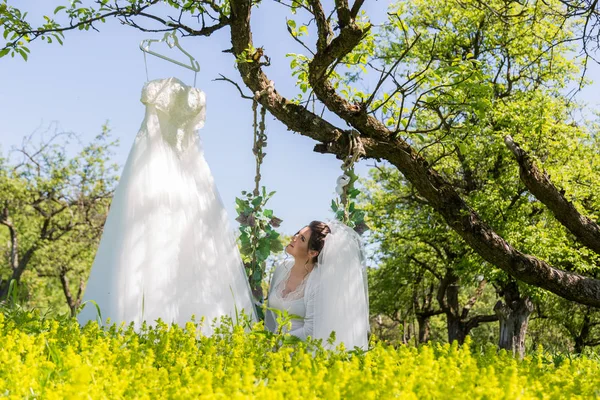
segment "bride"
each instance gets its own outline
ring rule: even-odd
[[[285,250],[292,258],[281,263],[273,273],[268,299],[268,308],[265,320],[266,328],[274,332],[277,328],[276,316],[272,309],[284,310],[303,319],[292,319],[292,325],[288,333],[304,340],[308,337],[323,339],[325,343],[332,332],[335,332],[335,344],[343,343],[348,350],[357,347],[366,350],[368,346],[367,334],[369,330],[367,285],[363,254],[359,236],[350,228],[338,221],[332,221],[327,224],[319,221],[314,221],[295,234]]]

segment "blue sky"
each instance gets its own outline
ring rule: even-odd
[[[18,57],[0,59],[0,110],[2,123],[0,127],[0,144],[4,153],[34,131],[47,129],[52,122],[56,122],[61,130],[77,132],[84,142],[90,142],[107,120],[114,136],[121,141],[114,160],[123,165],[144,116],[143,106],[139,101],[141,89],[146,79],[143,56],[138,46],[142,39],[159,38],[160,34],[145,33],[112,20],[98,26],[100,33],[93,31],[68,31],[63,46],[36,41],[30,45],[31,55],[27,63]],[[235,216],[235,196],[253,187],[254,163],[252,152],[252,124],[251,103],[240,98],[238,91],[229,83],[214,81],[220,73],[241,83],[232,55],[221,51],[231,47],[228,29],[224,29],[209,38],[184,38],[180,40],[183,47],[197,58],[201,66],[196,85],[207,94],[207,118],[205,127],[200,132],[206,157],[233,225]],[[313,153],[314,140],[290,132],[279,122],[268,115],[267,128],[269,139],[263,171],[263,184],[277,193],[270,204],[276,215],[283,219],[282,233],[290,234],[314,219],[330,218],[329,205],[335,195],[335,181],[340,172],[340,161],[333,156]],[[272,2],[263,2],[253,15],[252,23],[255,46],[265,46],[265,52],[272,58],[272,66],[265,69],[280,93],[290,98],[297,93],[285,54],[290,52],[305,53],[304,49],[288,37],[285,22],[289,10]],[[193,73],[154,57],[148,56],[148,70],[150,79],[175,76],[189,84],[193,84]],[[52,13],[55,7],[66,2],[53,0],[26,1],[27,10],[34,17]],[[390,0],[369,0],[364,7],[374,23],[381,23]],[[597,105],[599,98],[589,87],[579,97]],[[365,177],[372,160],[360,162],[357,172]],[[589,76],[600,81],[600,69],[594,65]]]

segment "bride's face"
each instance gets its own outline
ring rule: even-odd
[[[285,249],[287,253],[295,257],[299,257],[303,258],[308,257],[309,253],[308,249],[308,245],[309,239],[311,235],[311,230],[308,226],[303,228],[295,234],[292,238],[290,242]]]

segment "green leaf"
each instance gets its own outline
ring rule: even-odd
[[[355,199],[353,198],[355,198],[360,194],[360,190],[356,189],[357,188],[353,188],[349,190],[348,190],[347,194],[349,198]]]
[[[247,204],[247,202],[236,197],[235,200],[237,206],[242,209],[246,208]]]
[[[331,204],[331,208],[333,212],[337,212],[338,210],[338,206],[335,201],[336,200],[332,200]]]
[[[240,236],[240,242],[243,244],[248,244],[250,243],[250,239],[248,234],[244,231]]]
[[[65,7],[67,6],[59,6],[54,10],[54,14],[56,14],[63,9],[67,8]]]
[[[266,239],[268,240],[261,240],[259,247],[257,250],[257,252],[260,257],[257,257],[258,261],[261,262],[266,260],[269,256],[271,251],[270,246],[271,248],[270,240]]]
[[[18,49],[17,50],[17,51],[22,57],[26,62],[28,57],[27,54],[27,53],[20,48]]]
[[[284,335],[283,342],[285,344],[296,344],[301,342],[302,340],[299,338],[295,336],[291,335],[286,335],[285,337]]]
[[[274,253],[277,253],[282,251],[283,249],[283,244],[278,240],[271,240],[270,247],[270,251]]]
[[[262,202],[263,198],[262,196],[258,196],[251,201],[253,202],[251,202],[254,207],[258,207]]]

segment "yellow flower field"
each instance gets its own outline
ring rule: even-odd
[[[197,325],[190,322],[185,330],[160,323],[154,328],[145,327],[136,333],[132,327],[102,329],[94,322],[81,329],[74,319],[43,319],[31,312],[17,321],[0,313],[0,398],[15,399],[32,398],[55,399],[188,399],[195,398],[218,399],[384,399],[391,398],[414,399],[418,398],[463,399],[571,399],[600,397],[600,360],[585,357],[557,359],[538,351],[521,361],[492,347],[482,353],[471,350],[468,342],[462,346],[433,344],[417,348],[405,346],[394,348],[374,341],[368,352],[325,351],[314,343],[296,343],[285,336],[266,333],[259,324],[250,330],[226,321],[212,337],[199,337]]]

